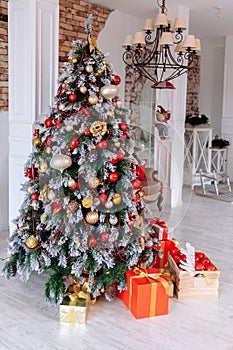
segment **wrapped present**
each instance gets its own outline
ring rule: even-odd
[[[79,285],[72,285],[74,286],[69,286],[61,304],[59,307],[60,321],[60,322],[81,323],[86,323],[87,317],[88,312],[90,307],[90,297],[89,293],[83,290],[82,289]]]
[[[164,268],[160,269],[159,268],[159,272],[164,276],[165,276],[169,284],[169,297],[174,297],[174,284],[175,278],[174,274],[173,274],[167,269],[162,269]]]
[[[149,219],[150,224],[151,222],[152,228],[152,232],[150,233],[153,237],[158,239],[159,240],[168,240],[168,228],[165,221],[163,221],[158,218],[153,218],[155,219]]]
[[[162,256],[159,256],[159,254],[155,253],[155,258],[153,267],[156,268],[164,268],[167,266],[168,262],[168,253],[171,252],[174,247],[178,246],[178,244],[177,240],[173,238],[174,239],[168,240],[163,240],[159,241],[160,248],[161,250]]]
[[[137,319],[162,315],[168,314],[169,285],[167,278],[158,272],[158,269],[151,268],[147,269],[143,269],[135,268],[134,270],[130,270],[126,271],[126,277],[127,289],[118,294],[120,298],[126,305],[132,313]]]

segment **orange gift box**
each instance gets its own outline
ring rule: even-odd
[[[126,271],[126,277],[127,289],[119,293],[119,297],[125,304],[137,319],[156,316],[168,314],[169,290],[169,283],[166,277],[159,273],[158,269],[153,268],[145,269],[141,269],[135,268],[134,270],[130,270]]]
[[[159,241],[159,245],[161,249],[162,254],[163,254],[161,258],[156,252],[155,256],[155,259],[153,267],[156,268],[165,268],[168,263],[168,254],[174,247],[178,245],[178,242],[174,239],[170,239],[172,240],[163,240]]]

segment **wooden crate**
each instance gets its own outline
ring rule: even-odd
[[[168,263],[169,271],[174,275],[175,279],[175,288],[174,295],[179,299],[207,299],[216,300],[218,299],[219,277],[220,273],[219,270],[213,271],[196,271],[194,276],[190,276],[189,272],[179,269],[172,256],[169,253],[168,258]]]

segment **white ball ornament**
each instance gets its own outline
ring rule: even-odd
[[[109,221],[110,224],[112,225],[116,225],[118,221],[118,219],[115,215],[111,215],[113,216],[110,216]]]
[[[81,86],[79,89],[82,94],[85,94],[87,91],[87,87],[85,86]]]
[[[63,170],[67,169],[68,168],[72,165],[72,160],[70,156],[62,155],[64,154],[60,154],[53,157],[50,162],[50,166],[55,169],[60,171],[63,172]]]
[[[93,66],[91,65],[87,65],[86,68],[85,68],[87,73],[92,73],[93,71]]]
[[[74,128],[72,124],[69,124],[65,126],[65,130],[68,132],[74,131],[73,130]]]
[[[113,204],[113,202],[111,201],[106,201],[105,206],[108,210],[109,209],[112,208]]]
[[[72,178],[68,180],[68,186],[71,187],[75,187],[76,183],[74,179],[73,180]]]
[[[113,85],[107,85],[103,86],[100,90],[100,94],[106,99],[110,99],[111,101],[111,99],[119,94],[119,88],[117,86]]]
[[[63,111],[64,110],[65,110],[66,105],[64,103],[60,103],[59,105],[59,109]]]
[[[52,190],[50,190],[47,195],[47,197],[49,200],[53,200],[55,197],[56,196],[54,191]]]

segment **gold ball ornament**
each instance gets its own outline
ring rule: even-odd
[[[109,110],[106,112],[107,116],[108,116],[112,118],[116,117],[115,116],[114,111],[113,110]]]
[[[122,199],[120,194],[116,193],[115,193],[112,199],[113,203],[116,205],[120,204]]]
[[[87,223],[91,224],[93,225],[97,223],[99,219],[98,213],[95,211],[92,211],[88,212],[85,218]]]
[[[70,178],[68,181],[68,187],[75,187],[76,183],[74,179]]]
[[[94,135],[92,136],[103,135],[106,133],[107,129],[107,123],[105,122],[100,121],[96,121],[92,123],[90,127],[90,132]]]
[[[67,207],[67,212],[69,212],[74,213],[78,210],[79,206],[78,202],[77,202],[74,200],[70,201],[70,202]]]
[[[32,140],[32,144],[35,146],[41,146],[42,145],[42,141],[40,137],[37,137]]]
[[[115,147],[120,148],[121,147],[121,143],[118,141],[114,143]]]
[[[73,130],[74,128],[72,124],[69,124],[65,126],[65,130],[68,132],[74,131]]]
[[[72,58],[71,62],[73,63],[71,64],[76,64],[77,62],[77,58],[73,57],[75,58]]]
[[[141,198],[145,195],[145,191],[141,188],[141,190],[140,188],[138,192],[137,192]]]
[[[92,95],[88,97],[88,102],[92,105],[93,105],[97,104],[99,100],[98,101],[98,96],[96,95]]]
[[[35,248],[38,244],[38,239],[34,236],[32,235],[28,237],[26,241],[26,246],[31,249]]]
[[[105,203],[105,207],[108,209],[112,208],[113,204],[113,202],[111,201],[106,201]]]
[[[51,150],[52,152],[51,147],[47,146],[45,149],[45,151],[47,154],[51,154]]]
[[[96,177],[95,177],[89,182],[89,186],[93,188],[97,188],[99,185],[100,184],[100,180]]]
[[[95,76],[100,76],[102,74],[102,70],[98,69],[96,73],[95,72]]]
[[[119,94],[119,89],[116,85],[112,85],[111,84],[103,86],[100,90],[100,94],[106,99],[112,100],[111,99]]]
[[[64,154],[60,154],[53,157],[50,162],[50,166],[55,169],[60,171],[63,172],[63,170],[67,169],[68,168],[72,165],[72,160],[70,156],[62,155]]]
[[[81,86],[79,89],[82,94],[85,94],[87,91],[87,87],[85,86]]]
[[[82,206],[85,208],[90,208],[93,204],[93,197],[87,197],[83,198],[82,202]]]
[[[38,169],[40,173],[46,173],[46,172],[48,168],[48,166],[46,162],[42,162],[40,163],[39,164]]]

